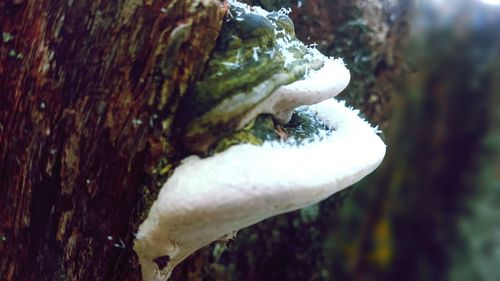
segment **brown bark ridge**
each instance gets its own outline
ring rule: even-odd
[[[4,0],[0,5],[0,150],[0,280],[140,280],[140,270],[132,249],[133,235],[148,204],[146,198],[152,197],[174,161],[179,158],[173,138],[171,122],[178,103],[190,83],[201,72],[215,42],[225,13],[223,0],[130,0],[114,1],[92,0],[65,1],[55,0]]]

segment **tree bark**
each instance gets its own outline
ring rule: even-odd
[[[67,1],[39,1],[7,0],[0,3],[1,42],[0,49],[0,207],[0,280],[140,280],[140,271],[132,247],[135,232],[149,205],[172,165],[183,156],[173,138],[172,122],[178,103],[190,84],[201,72],[215,42],[225,13],[223,1],[215,0],[113,1],[91,0]]]

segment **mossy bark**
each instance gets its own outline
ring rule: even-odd
[[[2,36],[0,46],[0,207],[0,280],[140,280],[140,270],[132,248],[134,234],[148,205],[148,199],[153,198],[172,164],[182,156],[173,138],[172,120],[179,101],[192,81],[199,76],[215,42],[225,14],[224,2],[219,0],[121,1],[86,0],[72,1],[36,1],[9,0],[0,2],[0,24]]]

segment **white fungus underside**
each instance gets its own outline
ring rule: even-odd
[[[343,103],[329,99],[309,107],[325,125],[335,131],[321,141],[294,146],[278,142],[269,142],[261,146],[246,144],[237,145],[211,157],[202,159],[194,155],[186,158],[169,179],[160,191],[158,198],[154,203],[147,218],[140,226],[134,249],[138,254],[142,269],[144,280],[166,280],[175,266],[191,253],[227,234],[253,224],[269,217],[313,204],[356,182],[374,170],[381,162],[385,154],[385,146],[371,126],[357,116],[357,112],[346,108]],[[153,261],[156,257],[167,255],[171,258],[168,266],[161,271]]]

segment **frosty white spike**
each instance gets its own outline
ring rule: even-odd
[[[225,235],[258,222],[269,217],[304,207],[313,204],[354,183],[373,171],[381,162],[385,154],[385,146],[372,127],[341,103],[332,98],[310,107],[332,132],[329,136],[319,141],[300,145],[291,145],[278,142],[266,143],[262,146],[243,144],[234,146],[221,153],[205,159],[194,156],[186,158],[164,185],[147,218],[140,226],[134,246],[142,268],[144,281],[156,281],[168,279],[174,267],[193,252]]]

